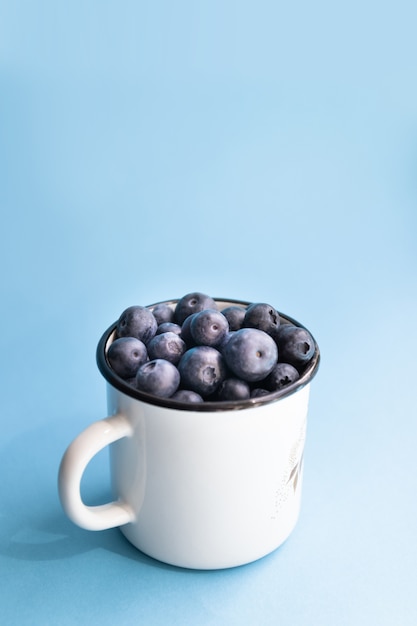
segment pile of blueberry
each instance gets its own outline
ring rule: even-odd
[[[294,383],[303,372],[315,353],[315,342],[307,330],[282,319],[275,308],[265,303],[253,303],[248,306],[230,305],[220,310],[215,300],[206,294],[195,292],[183,296],[174,307],[164,302],[153,307],[132,306],[123,311],[117,323],[114,338],[107,351],[107,360],[114,372],[136,389],[157,396],[185,402],[224,401],[240,401],[269,394]]]

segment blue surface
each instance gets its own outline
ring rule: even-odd
[[[1,375],[0,622],[3,626],[86,624],[271,625],[411,625],[417,622],[417,504],[415,379],[417,294],[416,289],[417,108],[415,2],[308,3],[244,2],[2,2],[0,9],[0,175],[2,299]],[[165,566],[141,555],[115,530],[97,533],[80,530],[65,518],[57,498],[56,477],[63,450],[82,428],[105,415],[105,385],[95,365],[95,348],[102,331],[128,306],[178,297],[194,289],[218,296],[268,302],[307,325],[320,343],[323,364],[312,386],[307,442],[302,514],[295,532],[280,550],[253,565],[220,572],[193,572]],[[86,501],[94,503],[108,498],[107,454],[102,452],[90,464],[82,484]]]

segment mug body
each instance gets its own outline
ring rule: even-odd
[[[279,547],[293,530],[299,515],[309,390],[309,385],[275,402],[264,403],[243,409],[207,412],[175,409],[147,403],[131,397],[107,384],[109,415],[122,414],[130,421],[133,435],[119,440],[111,445],[111,472],[115,497],[130,504],[135,520],[121,527],[121,531],[132,544],[151,557],[176,566],[203,569],[225,568],[244,564],[260,558]]]

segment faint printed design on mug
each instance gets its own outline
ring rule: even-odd
[[[302,426],[298,437],[290,452],[286,469],[282,476],[278,487],[275,493],[274,504],[274,509],[270,520],[278,519],[280,511],[289,498],[294,498],[297,494],[297,487],[300,492],[303,465],[304,449],[306,434],[306,419]]]

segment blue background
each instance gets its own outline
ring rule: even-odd
[[[0,589],[0,623],[5,626],[73,624],[283,625],[410,625],[416,623],[417,503],[415,379],[416,365],[416,234],[417,162],[416,7],[412,0],[332,2],[173,2],[15,1],[0,3],[0,140],[1,276]],[[255,564],[219,572],[194,572],[162,565],[140,554],[115,530],[96,533],[81,530],[66,519],[58,502],[56,483],[59,462],[68,443],[91,422],[106,415],[105,386],[95,364],[96,341],[126,306],[179,297],[193,290],[252,301],[267,301],[308,326],[320,344],[323,362],[311,390],[302,512],[297,528],[283,547]],[[108,498],[107,450],[93,459],[83,479],[83,496],[92,504]]]

